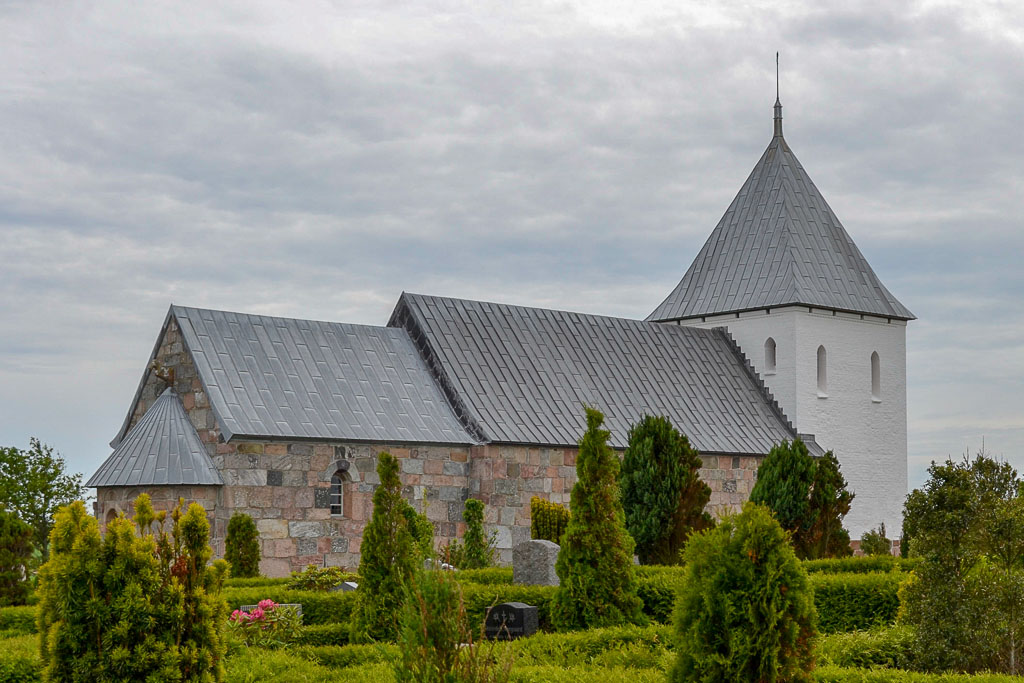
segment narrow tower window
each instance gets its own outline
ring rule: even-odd
[[[330,514],[333,516],[342,516],[344,508],[343,489],[345,473],[339,470],[331,477],[330,498]]]
[[[880,383],[880,358],[878,352],[873,352],[871,356],[871,389],[873,402],[881,402]]]
[[[827,353],[824,346],[819,346],[817,352],[817,380],[818,396],[823,398],[827,396],[828,387],[827,384]]]
[[[765,353],[764,370],[765,374],[774,374],[776,370],[776,343],[773,338],[769,337],[764,344],[764,355]]]

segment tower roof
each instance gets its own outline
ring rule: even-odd
[[[906,320],[915,318],[883,285],[793,153],[782,135],[781,103],[775,101],[774,137],[677,287],[646,319],[650,321],[664,321],[798,304]]]

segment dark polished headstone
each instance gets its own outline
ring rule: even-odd
[[[485,624],[485,633],[488,638],[502,640],[513,639],[534,634],[538,629],[538,608],[518,602],[510,602],[494,606],[489,610]]]

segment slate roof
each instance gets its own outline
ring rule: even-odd
[[[776,134],[677,287],[646,319],[650,321],[664,321],[795,304],[908,320],[915,316],[885,288],[789,147],[781,132],[781,104],[776,107]]]
[[[168,387],[124,438],[113,452],[87,482],[88,487],[115,486],[176,485],[222,485],[223,481],[189,419],[177,395]]]
[[[774,401],[768,399],[761,384],[724,331],[406,293],[401,296],[389,324],[407,329],[468,429],[478,440],[520,444],[575,446],[585,427],[583,404],[592,404],[604,413],[612,447],[625,448],[629,426],[645,414],[666,414],[702,453],[764,454],[778,442],[796,436]]]
[[[299,440],[336,440],[405,443],[472,444],[473,440],[462,427],[405,332],[382,327],[292,319],[172,306],[167,317],[176,319],[225,440],[240,437]]]

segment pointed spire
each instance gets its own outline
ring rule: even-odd
[[[782,107],[779,95],[779,54],[777,51],[776,56],[776,74],[777,98],[774,107],[774,137],[782,137]]]

